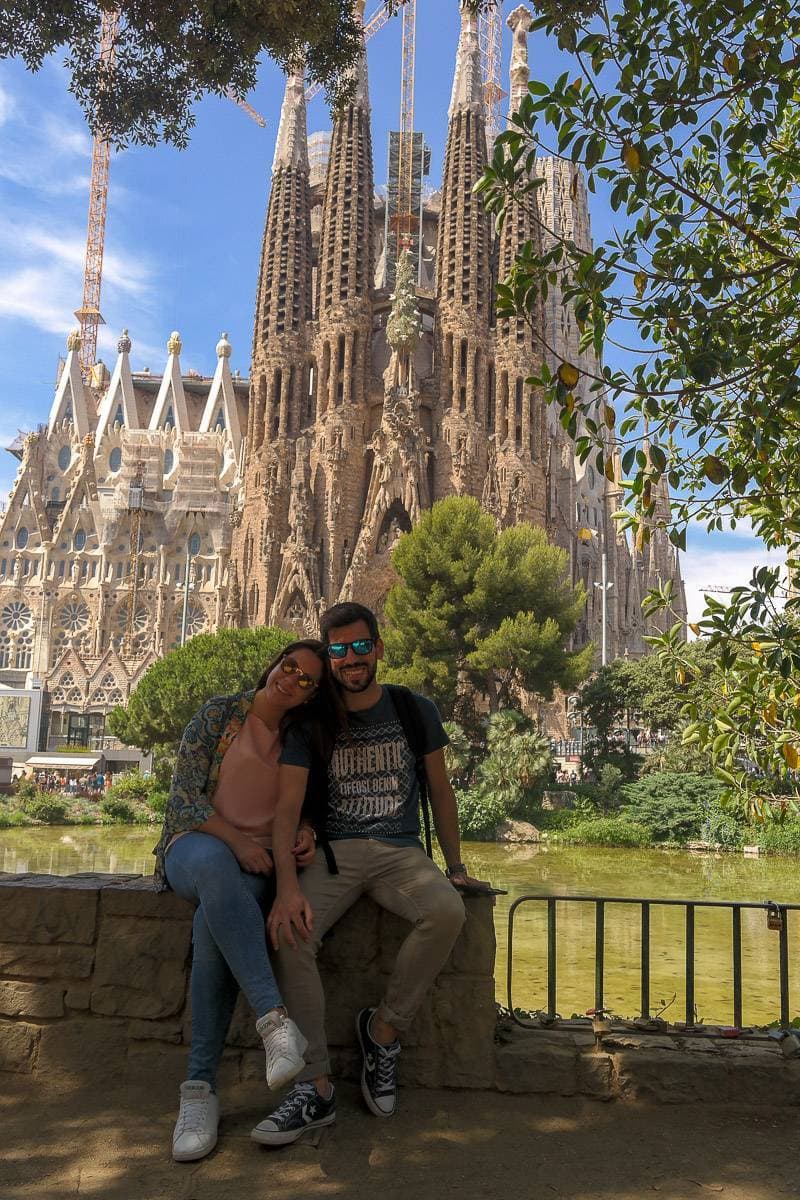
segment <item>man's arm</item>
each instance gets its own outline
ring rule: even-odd
[[[267,925],[273,947],[278,950],[281,934],[289,946],[296,946],[294,930],[307,942],[313,925],[313,916],[311,908],[300,890],[297,878],[297,863],[293,852],[309,774],[308,768],[283,763],[280,768],[279,781],[279,797],[273,824],[273,851],[277,881],[277,897],[270,914]]]
[[[461,849],[456,798],[447,773],[443,749],[438,749],[424,757],[429,796],[435,829],[441,850],[448,868],[461,864]],[[479,881],[469,876],[466,871],[448,877],[454,886],[484,888],[490,886],[486,881]]]

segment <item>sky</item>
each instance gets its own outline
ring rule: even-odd
[[[188,149],[134,148],[112,155],[101,306],[106,322],[99,334],[99,356],[112,368],[120,330],[128,328],[133,344],[132,367],[161,373],[167,357],[166,341],[174,329],[183,339],[182,366],[207,375],[214,372],[216,341],[224,330],[233,346],[231,367],[248,374],[255,289],[271,162],[283,91],[283,77],[274,63],[266,60],[249,103],[267,119],[263,130],[232,102],[208,97],[195,108],[196,126]],[[80,108],[68,92],[68,76],[56,54],[33,76],[16,60],[0,61],[0,448],[8,445],[18,433],[47,421],[58,365],[81,298],[92,144]],[[441,176],[450,92],[459,25],[457,0],[418,0],[415,127],[424,132],[433,152],[430,183],[437,185]],[[768,552],[745,525],[732,532],[708,536],[702,528],[691,528],[682,564],[691,621],[700,616],[704,586],[730,587],[747,581],[754,565],[779,561],[783,556]],[[385,182],[387,135],[399,122],[400,22],[396,17],[372,38],[368,47],[376,186]],[[532,76],[548,81],[568,66],[553,42],[540,33],[531,38]],[[610,212],[602,194],[591,198],[593,232],[597,240],[611,231]],[[0,449],[0,504],[13,483],[17,462]],[[309,132],[330,127],[322,92],[309,106]],[[504,24],[503,73],[507,79],[511,34]],[[505,17],[517,0],[504,0]]]

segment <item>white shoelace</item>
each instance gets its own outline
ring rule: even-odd
[[[278,1059],[287,1056],[289,1049],[289,1033],[287,1020],[283,1019],[279,1024],[273,1025],[263,1040],[268,1063],[270,1068],[274,1067]]]
[[[399,1043],[389,1047],[383,1047],[376,1043],[377,1049],[377,1060],[376,1067],[377,1079],[377,1091],[393,1090],[395,1082],[396,1059],[400,1052]]]
[[[295,1085],[272,1115],[274,1119],[282,1118],[291,1114],[295,1108],[303,1099],[316,1094],[316,1089],[313,1083],[303,1081]]]
[[[185,1099],[181,1101],[178,1119],[175,1131],[176,1138],[185,1133],[198,1133],[204,1131],[208,1109],[208,1097],[195,1099]]]

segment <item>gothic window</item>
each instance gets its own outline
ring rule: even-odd
[[[89,621],[89,609],[83,601],[73,601],[64,606],[60,612],[57,619],[58,623],[71,633],[85,628]]]
[[[29,537],[29,532],[26,526],[20,526],[17,531],[15,542],[17,549],[24,549],[28,543]]]
[[[75,531],[73,544],[74,546],[74,550],[79,552],[83,550],[86,544],[86,532],[80,528]]]
[[[186,637],[192,637],[199,633],[204,629],[206,622],[206,614],[202,607],[198,605],[189,605],[187,610],[186,627]]]
[[[173,407],[174,406],[170,405],[165,416],[163,426],[165,430],[172,428],[174,428],[175,422]]]
[[[24,633],[17,641],[15,651],[15,660],[14,665],[17,670],[28,670],[31,666],[32,660],[33,638],[32,633]]]
[[[11,649],[11,643],[9,635],[3,632],[0,636],[0,669],[9,667],[10,663]]]
[[[66,471],[70,464],[72,455],[70,447],[65,445],[59,451],[57,460],[58,466],[62,471]]]
[[[215,420],[214,429],[220,431],[224,431],[226,427],[223,409],[220,407]]]
[[[304,599],[300,593],[296,592],[292,598],[286,611],[285,618],[294,625],[302,625],[306,616],[306,607]]]
[[[149,614],[148,609],[144,606],[140,606],[136,608],[133,621],[133,628],[135,633],[140,633],[147,629],[149,622]],[[117,615],[117,626],[124,632],[127,626],[128,606],[127,600],[120,608]]]
[[[120,447],[115,447],[110,451],[108,463],[110,471],[114,473],[118,472],[121,466],[122,458],[122,452]]]
[[[166,448],[164,455],[164,466],[163,471],[164,475],[170,474],[174,465],[174,454],[171,448]]]
[[[111,705],[118,705],[123,703],[124,699],[122,691],[118,688],[114,688],[108,695],[108,703]]]
[[[83,698],[81,690],[77,687],[73,687],[66,696],[67,703],[81,703]]]
[[[3,608],[0,618],[0,623],[4,629],[12,631],[22,630],[30,626],[32,622],[32,613],[30,608],[21,601],[12,601]]]
[[[122,406],[120,402],[117,407],[113,420],[114,423],[120,426],[124,425],[124,416]]]

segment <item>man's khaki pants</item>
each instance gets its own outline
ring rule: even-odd
[[[323,936],[363,893],[371,896],[379,905],[411,922],[412,927],[400,948],[378,1015],[401,1031],[408,1028],[416,1011],[449,956],[465,919],[463,902],[458,893],[420,847],[392,844],[370,839],[344,839],[331,842],[339,873],[329,873],[322,850],[318,850],[314,861],[300,875],[300,885],[313,910],[313,935],[308,943],[297,937],[297,950],[283,944],[273,961],[281,993],[290,1015],[308,1040],[306,1066],[297,1077],[299,1082],[330,1074],[325,1025],[325,1000],[315,957]]]

